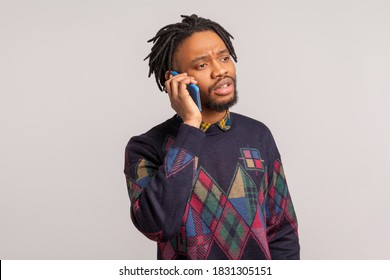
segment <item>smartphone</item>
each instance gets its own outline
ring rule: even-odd
[[[199,89],[195,84],[190,84],[188,85],[187,86],[187,90],[188,90],[190,95],[199,109],[199,111],[202,111],[200,98]],[[179,73],[175,71],[173,71],[170,73],[174,76],[178,75]]]

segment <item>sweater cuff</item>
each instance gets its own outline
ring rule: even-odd
[[[175,147],[180,147],[188,151],[195,156],[198,156],[200,152],[203,142],[203,141],[206,136],[204,132],[199,129],[189,125],[182,123],[180,126],[178,134],[176,140],[174,144]]]

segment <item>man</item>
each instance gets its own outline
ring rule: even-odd
[[[231,40],[232,36],[222,27],[213,21],[193,15],[183,17],[182,22],[165,26],[151,40],[154,44],[148,57],[150,69],[149,76],[154,73],[158,87],[168,93],[172,107],[177,115],[139,136],[131,138],[126,148],[125,171],[131,204],[131,217],[134,224],[143,234],[158,243],[158,259],[299,259],[299,246],[296,217],[277,148],[270,132],[264,124],[244,116],[230,112],[229,108],[237,102],[235,63],[237,59]],[[190,83],[199,86],[202,111],[200,111],[186,89]],[[176,71],[181,74],[173,76],[171,71]]]

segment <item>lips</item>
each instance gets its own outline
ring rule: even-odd
[[[217,83],[214,87],[212,91],[216,94],[219,95],[226,95],[230,94],[233,90],[233,82],[232,78],[228,77],[226,77]]]

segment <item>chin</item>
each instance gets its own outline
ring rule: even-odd
[[[203,104],[202,103],[202,107],[207,108],[214,111],[219,112],[223,112],[235,105],[238,101],[238,97],[237,92],[234,92],[232,96],[226,101],[222,102],[218,102],[211,100],[209,100]]]

